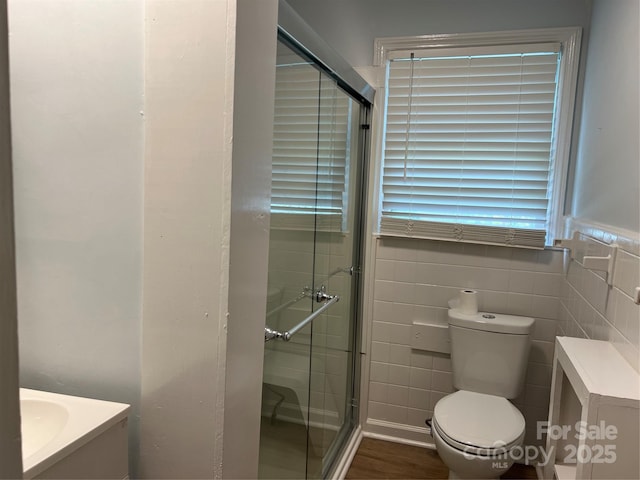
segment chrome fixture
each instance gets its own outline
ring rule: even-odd
[[[334,296],[327,294],[325,285],[321,285],[319,290],[315,293],[315,298],[316,302],[320,303],[334,298]]]
[[[326,311],[326,310],[341,299],[338,295],[328,295],[324,290],[324,286],[322,286],[320,290],[316,293],[316,302],[325,302],[321,307],[292,328],[284,332],[280,332],[265,325],[265,342],[278,338],[283,340],[288,341],[300,330],[310,323],[316,318]]]

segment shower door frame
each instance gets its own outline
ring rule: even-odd
[[[351,321],[350,338],[350,346],[352,350],[352,359],[347,376],[351,377],[349,411],[345,419],[348,429],[342,438],[337,438],[326,457],[331,459],[330,463],[322,467],[322,477],[327,478],[334,473],[343,452],[359,423],[359,407],[361,372],[360,366],[362,325],[363,276],[361,270],[365,257],[365,245],[366,203],[368,188],[369,168],[370,132],[369,128],[375,91],[361,76],[300,18],[296,12],[283,0],[279,0],[278,23],[278,39],[298,54],[312,62],[318,69],[336,82],[337,86],[355,101],[360,106],[359,129],[357,151],[359,165],[358,178],[355,184],[358,190],[355,195],[357,204],[354,210],[353,274],[350,316]]]
[[[302,19],[284,0],[280,0],[278,14],[278,38],[284,40],[299,53],[306,57],[337,82],[338,86],[365,106],[372,107],[376,91],[336,52],[318,35]]]

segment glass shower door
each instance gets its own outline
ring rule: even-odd
[[[317,127],[319,70],[279,41],[277,58],[272,175],[271,225],[270,234],[268,292],[266,327],[280,333],[287,332],[307,318],[313,311],[313,282],[315,239],[315,176],[317,157],[318,131]],[[305,478],[307,469],[307,443],[309,419],[309,388],[311,345],[311,325],[307,325],[288,341],[276,338],[265,343],[259,470],[259,478]]]
[[[358,217],[361,178],[358,143],[360,119],[360,105],[336,85],[334,80],[323,74],[320,80],[318,147],[318,194],[333,203],[332,212],[325,214],[329,219],[318,219],[316,223],[314,266],[314,286],[330,296],[338,296],[341,300],[324,315],[313,321],[311,343],[311,368],[309,406],[309,436],[308,477],[319,478],[326,477],[354,425],[353,411],[354,381],[354,344],[357,292],[356,283],[359,246]]]
[[[335,81],[285,43],[279,42],[276,76],[268,300],[266,319],[261,433],[259,478],[324,478],[353,427],[355,309],[357,288],[353,267],[358,257],[359,236],[358,223],[361,174],[358,158],[359,144],[360,105],[340,89]]]

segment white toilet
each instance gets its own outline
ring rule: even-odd
[[[498,477],[514,464],[512,449],[521,446],[525,431],[525,420],[520,411],[507,400],[514,398],[522,391],[530,346],[530,335],[534,322],[533,318],[479,312],[473,315],[463,313],[453,308],[449,313],[453,385],[458,391],[443,398],[435,405],[432,423],[432,431],[438,454],[449,469],[449,479],[464,478],[489,479]]]

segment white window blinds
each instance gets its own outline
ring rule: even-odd
[[[278,228],[317,228],[325,230],[341,230],[345,205],[345,183],[347,175],[348,125],[350,104],[347,95],[339,95],[338,88],[335,82],[307,63],[294,63],[278,66],[276,73],[274,132],[272,167],[272,225]]]
[[[382,189],[381,233],[463,241],[543,248],[545,241],[553,168],[554,118],[559,58],[559,44],[487,48],[455,49],[434,56],[431,52],[395,52],[388,65],[385,144]]]

